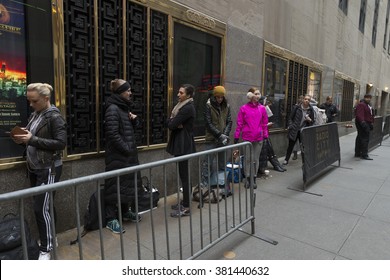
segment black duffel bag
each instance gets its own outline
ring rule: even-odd
[[[158,206],[158,202],[160,198],[160,194],[157,188],[157,187],[154,186],[150,184],[149,180],[146,176],[142,176],[142,186],[143,192],[138,194],[138,213],[142,213],[147,212],[154,209]],[[131,207],[133,212],[135,212],[135,202]],[[151,202],[152,199],[152,204]]]
[[[23,260],[24,258],[23,254],[22,239],[20,218],[18,217],[7,218],[8,214],[0,222],[0,260]],[[24,224],[26,236],[27,247],[28,255],[28,259],[38,259],[39,253],[39,247],[35,239],[32,238],[27,222],[25,220]]]

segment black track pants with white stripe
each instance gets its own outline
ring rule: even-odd
[[[34,196],[34,210],[39,233],[40,241],[40,251],[47,252],[51,251],[53,248],[53,239],[54,241],[52,226],[51,222],[52,218],[50,214],[50,193],[47,192]],[[51,174],[51,169],[42,169],[30,170],[29,173],[30,183],[31,187],[35,187],[48,184],[54,183],[59,181],[62,171],[62,165],[55,168],[55,175]]]

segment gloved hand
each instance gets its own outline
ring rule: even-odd
[[[218,142],[225,146],[226,145],[227,145],[229,141],[229,137],[227,135],[223,134],[221,134],[218,139]]]
[[[365,122],[361,122],[360,124],[364,131],[369,132],[370,128],[368,124]]]
[[[234,138],[234,144],[237,144],[239,142],[239,138]]]
[[[370,131],[374,130],[373,129],[373,124],[371,123],[368,124]]]

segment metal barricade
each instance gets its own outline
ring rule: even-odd
[[[201,170],[202,162],[206,160],[209,174],[214,163],[211,159],[216,158],[216,167],[218,167],[218,153],[223,153],[225,159],[224,166],[228,162],[234,163],[233,151],[249,148],[249,162],[253,162],[251,142],[244,142],[238,144],[152,162],[131,167],[68,180],[42,186],[0,194],[0,205],[6,202],[19,202],[20,218],[23,222],[26,210],[25,200],[43,192],[49,192],[51,196],[50,212],[54,218],[53,192],[58,190],[73,191],[76,217],[75,224],[76,228],[65,233],[58,234],[63,239],[77,237],[77,245],[70,245],[66,242],[60,242],[60,246],[54,248],[52,254],[55,259],[188,259],[195,259],[228,236],[238,230],[242,231],[243,226],[250,223],[250,234],[255,234],[255,221],[254,217],[255,195],[253,188],[253,176],[250,176],[250,185],[248,189],[241,177],[243,165],[238,165],[240,179],[238,183],[231,182],[232,195],[221,200],[217,199],[216,203],[206,202],[192,202],[189,217],[179,217],[175,218],[170,216],[171,204],[179,203],[181,194],[178,167],[179,162],[187,160],[190,186],[200,185]],[[98,191],[104,179],[116,177],[118,194],[120,187],[120,176],[131,173],[135,174],[134,182],[137,183],[137,174],[139,170],[148,176],[151,184],[158,184],[161,196],[158,207],[143,214],[142,221],[134,223],[120,222],[127,229],[126,233],[115,234],[104,228],[101,222],[102,214],[100,204],[100,191],[98,195],[100,229],[89,233],[81,238],[83,218],[85,207],[80,206],[80,188],[92,183]],[[177,186],[177,194],[168,195],[167,182],[170,174],[176,174],[174,181]],[[27,250],[25,236],[22,229],[24,256],[27,260]],[[162,169],[162,178],[157,179],[153,175],[158,168]],[[225,166],[223,173],[225,184],[227,184],[228,170]],[[214,191],[219,199],[223,189],[217,187]],[[119,222],[124,214],[118,206]],[[211,191],[210,182],[212,176],[208,176],[208,190]],[[55,222],[52,218],[52,227],[55,233]],[[250,174],[255,174],[251,163]],[[121,204],[120,195],[117,195],[119,205]],[[138,204],[136,200],[136,210],[138,215]],[[234,165],[230,172],[234,173]],[[199,179],[194,179],[198,175]]]

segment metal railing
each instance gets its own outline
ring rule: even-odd
[[[53,193],[60,190],[73,191],[76,219],[74,231],[77,235],[78,245],[63,245],[53,248],[52,256],[56,259],[77,259],[75,252],[78,252],[78,259],[96,258],[97,253],[96,248],[100,245],[100,259],[193,259],[198,257],[207,250],[238,230],[242,231],[243,226],[250,222],[250,235],[255,233],[255,219],[254,215],[255,195],[253,188],[253,176],[250,176],[250,187],[246,188],[242,180],[235,184],[231,183],[232,195],[214,203],[199,201],[198,210],[192,201],[190,216],[174,218],[168,214],[171,210],[170,203],[178,203],[180,199],[180,181],[178,173],[178,162],[188,160],[189,182],[197,181],[200,186],[202,161],[207,160],[209,172],[213,163],[210,158],[216,157],[216,166],[218,166],[218,153],[223,153],[225,159],[229,162],[234,163],[233,152],[238,149],[249,148],[249,162],[253,162],[252,155],[252,145],[248,141],[238,144],[152,162],[126,168],[58,182],[53,184],[20,190],[8,193],[0,194],[0,205],[5,202],[19,202],[20,220],[24,222],[25,212],[25,200],[41,193],[49,192],[51,197],[50,210],[52,217],[54,216]],[[151,186],[157,182],[153,175],[157,168],[162,168],[162,176],[157,185],[159,189],[161,196],[157,209],[145,213],[142,222],[136,222],[134,227],[130,226],[132,234],[127,233],[113,234],[103,227],[101,220],[102,215],[100,201],[100,190],[98,192],[99,214],[100,229],[90,233],[82,238],[82,218],[86,207],[80,207],[80,188],[93,183],[97,191],[103,180],[115,177],[117,181],[117,191],[119,195],[120,183],[120,176],[133,173],[135,185],[137,184],[137,171],[147,172]],[[176,169],[175,181],[177,186],[177,194],[168,196],[167,185],[169,173],[173,173]],[[22,228],[22,241],[24,257],[27,260],[27,246],[23,222],[21,222]],[[121,207],[117,207],[119,219],[122,227],[122,216]],[[222,189],[216,187],[215,192],[218,198],[221,196]],[[224,178],[226,185],[229,170],[225,167]],[[121,197],[117,195],[118,205],[121,205]],[[52,226],[55,235],[55,222],[53,217]],[[251,164],[249,174],[255,174]],[[135,207],[138,215],[138,201],[136,200]],[[238,164],[240,177],[242,165]],[[119,235],[119,246],[114,245],[117,240]],[[135,195],[137,198],[137,187],[135,187]],[[195,174],[200,178],[194,180]],[[211,190],[209,176],[209,192]],[[133,251],[136,245],[137,252]],[[88,254],[83,253],[87,250]]]

